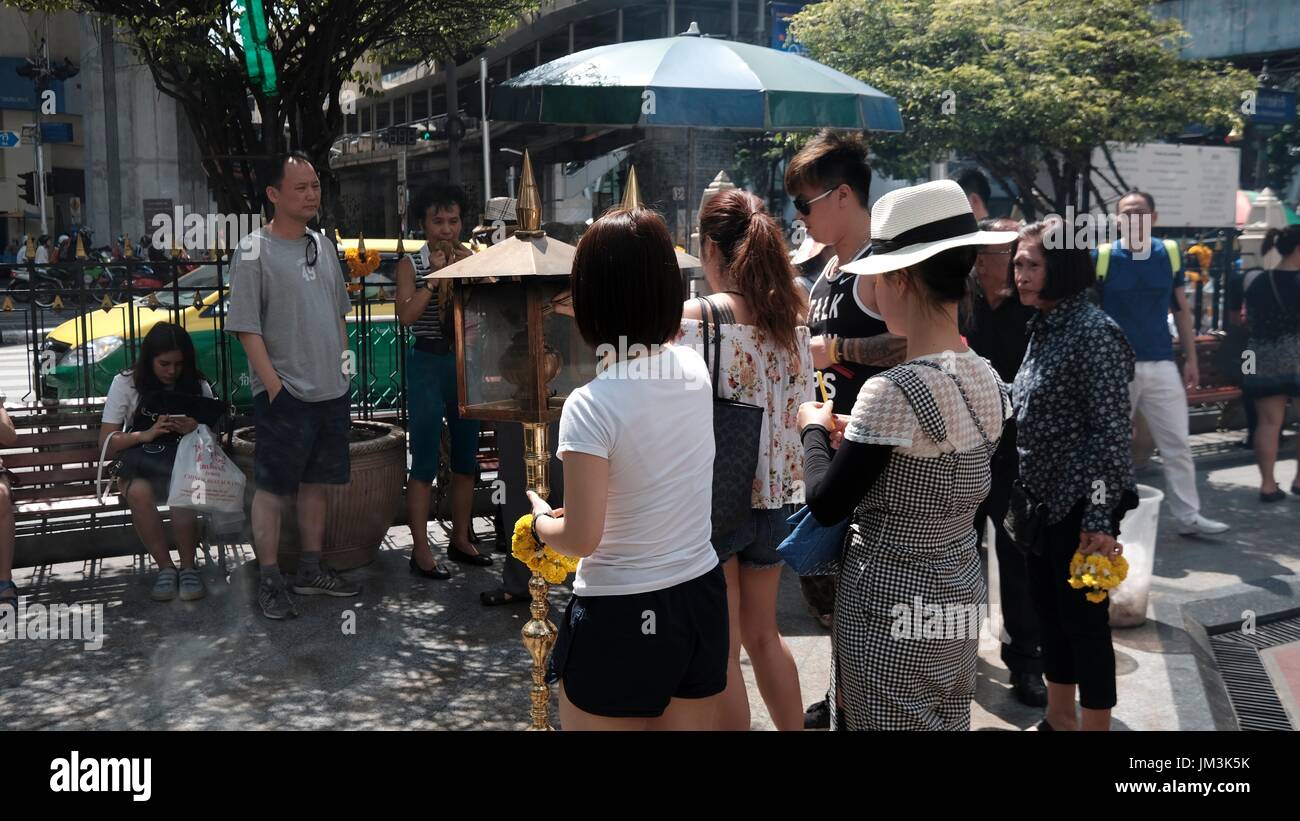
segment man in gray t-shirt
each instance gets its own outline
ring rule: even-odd
[[[231,295],[226,331],[261,335],[273,368],[286,390],[295,398],[308,403],[337,399],[349,390],[349,380],[342,367],[344,346],[339,319],[350,314],[351,304],[335,248],[321,233],[308,230],[305,236],[290,241],[276,237],[267,226],[245,237],[232,260]],[[258,394],[268,389],[254,368],[249,367],[253,393]]]
[[[348,351],[346,319],[351,307],[335,247],[321,234],[306,227],[319,211],[320,182],[308,159],[298,154],[280,157],[266,170],[267,197],[276,210],[273,220],[241,242],[232,262],[230,302],[225,329],[236,334],[247,356],[254,397],[256,491],[252,511],[254,545],[260,567],[259,606],[267,618],[282,619],[298,615],[277,566],[283,497],[297,495],[297,518],[302,549],[292,590],[301,595],[355,596],[361,588],[320,563],[327,503],[327,486],[349,483],[350,382],[345,357]]]

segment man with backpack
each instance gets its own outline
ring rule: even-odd
[[[1152,195],[1134,190],[1118,200],[1117,211],[1122,238],[1117,243],[1101,245],[1094,254],[1101,307],[1118,323],[1137,356],[1135,376],[1129,387],[1131,414],[1141,412],[1150,429],[1164,466],[1168,503],[1181,535],[1213,535],[1228,531],[1229,525],[1201,516],[1195,469],[1190,448],[1186,392],[1197,387],[1199,377],[1192,317],[1184,290],[1185,276],[1176,241],[1156,240],[1149,235],[1157,216]],[[1185,360],[1181,378],[1176,366],[1167,316],[1173,312]]]

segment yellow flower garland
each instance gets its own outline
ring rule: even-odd
[[[345,250],[345,260],[353,277],[360,278],[372,274],[378,267],[380,263],[380,256],[378,252],[372,249],[367,250],[363,261],[356,248],[350,248]]]
[[[533,536],[533,514],[526,514],[517,521],[514,527],[512,542],[512,555],[526,565],[530,570],[539,574],[549,584],[559,584],[564,582],[568,575],[577,569],[578,559],[562,555],[539,543]]]
[[[1128,563],[1122,555],[1111,558],[1101,554],[1093,554],[1085,555],[1076,551],[1071,561],[1069,584],[1074,589],[1092,588],[1086,595],[1089,602],[1099,603],[1107,599],[1108,591],[1116,587],[1125,580],[1128,570]]]

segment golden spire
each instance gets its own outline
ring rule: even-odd
[[[87,255],[84,243],[84,234],[78,233],[77,235],[75,255],[77,259],[82,260],[86,259]]]
[[[397,245],[395,251],[396,255],[400,258],[405,252],[403,242],[402,232],[400,230],[398,233],[398,240]]]
[[[34,260],[36,253],[36,249],[35,238],[29,234],[27,238],[25,259],[29,261]]]
[[[366,249],[364,241],[364,236],[363,232],[359,232],[358,238],[357,253],[359,258],[364,261],[366,254]]]
[[[529,151],[525,150],[523,159],[522,178],[516,205],[518,225],[517,236],[528,237],[541,236],[541,203],[535,180]]]
[[[632,209],[642,207],[642,202],[639,190],[639,186],[634,165],[629,168],[622,200],[621,207],[625,209]]]
[[[132,244],[129,236],[124,236],[124,245],[122,251],[124,258],[133,258],[133,253]]]

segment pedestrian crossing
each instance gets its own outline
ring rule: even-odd
[[[33,371],[30,349],[25,344],[8,344],[0,347],[0,390],[5,395],[7,403],[15,403],[34,402],[40,400],[33,381]]]

